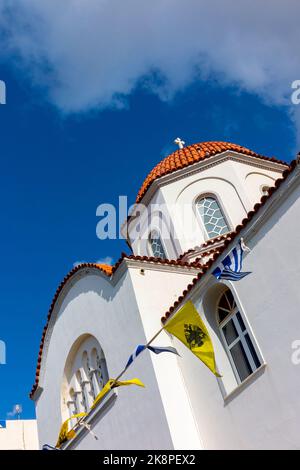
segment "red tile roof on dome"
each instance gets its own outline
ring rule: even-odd
[[[177,150],[165,158],[154,167],[143,183],[139,191],[136,199],[136,203],[140,202],[143,197],[150,186],[156,179],[193,164],[205,159],[226,151],[232,151],[270,161],[287,165],[287,163],[276,159],[263,156],[251,150],[237,144],[225,142],[211,142],[204,142],[191,145]]]

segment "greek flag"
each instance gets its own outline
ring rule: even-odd
[[[0,430],[2,428],[6,428],[6,421],[4,420],[0,420]]]
[[[129,367],[129,366],[136,358],[141,352],[145,350],[145,345],[138,345],[135,350],[130,356],[127,363],[125,368]]]
[[[224,279],[232,281],[237,281],[247,276],[251,272],[242,272],[242,267],[243,255],[244,251],[250,251],[248,247],[246,247],[242,239],[238,242],[238,246],[233,249],[222,261],[218,266],[212,273],[217,279]]]
[[[138,345],[133,353],[129,358],[125,368],[129,367],[129,366],[136,358],[140,353],[146,349],[147,349],[156,354],[159,354],[163,352],[168,352],[179,355],[178,351],[173,347],[160,347],[148,345],[149,346],[143,345]]]
[[[179,356],[179,354],[177,350],[173,347],[160,347],[150,346],[150,345],[146,348],[148,349],[154,353],[157,354],[159,354],[163,352],[170,352]]]

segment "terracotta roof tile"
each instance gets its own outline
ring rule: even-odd
[[[208,240],[202,244],[193,248],[189,249],[181,254],[178,258],[179,261],[182,261],[188,255],[199,252],[201,249],[201,253],[199,254],[199,258],[202,258],[210,254],[214,251],[219,249],[219,248],[218,244],[222,242],[223,243],[226,238],[230,237],[231,233],[231,232],[212,238]],[[214,247],[210,248],[211,245],[214,245],[217,244],[217,247]],[[202,249],[207,248],[207,251]]]
[[[165,158],[155,166],[144,181],[137,195],[136,202],[140,202],[144,195],[151,185],[156,179],[180,169],[226,151],[228,150],[270,161],[287,165],[286,162],[281,161],[271,157],[271,158],[263,156],[251,150],[237,144],[225,142],[212,141],[210,142],[204,142],[191,145],[177,150]]]
[[[97,267],[108,275],[110,276],[112,274],[113,268],[111,265],[103,264],[96,264]]]

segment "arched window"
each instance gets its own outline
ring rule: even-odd
[[[149,238],[149,242],[151,247],[151,249],[153,256],[158,258],[165,259],[167,258],[165,250],[160,236],[157,230],[153,230],[155,231],[152,231]]]
[[[232,293],[228,288],[222,295],[217,306],[217,310],[219,326],[224,343],[230,360],[238,382],[241,383],[258,368],[260,367],[261,363],[257,352],[246,326]]]
[[[214,197],[210,196],[206,196],[197,200],[196,205],[198,211],[206,231],[209,238],[213,238],[229,232],[230,230],[220,206],[218,202]]]
[[[84,335],[84,338],[81,342],[79,338],[74,344],[70,351],[65,366],[64,380],[62,386],[62,401],[65,407],[62,412],[70,416],[82,412],[88,412],[97,396],[109,379],[105,356],[103,351],[98,341],[92,335]]]

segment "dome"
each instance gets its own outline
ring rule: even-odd
[[[264,157],[240,145],[226,142],[210,141],[212,142],[204,142],[191,145],[177,150],[165,158],[154,167],[143,183],[137,195],[136,202],[140,202],[146,192],[154,180],[161,177],[205,159],[226,151],[234,151],[242,154],[276,162],[278,163],[287,164],[272,158]]]

